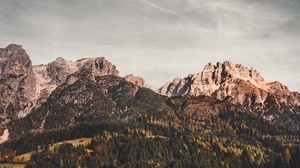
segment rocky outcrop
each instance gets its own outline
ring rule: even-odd
[[[143,78],[136,76],[135,76],[131,74],[127,75],[124,77],[127,81],[128,81],[137,86],[147,88],[149,88],[150,90],[151,86],[147,84]]]
[[[286,107],[292,107],[299,106],[299,94],[290,92],[287,87],[278,82],[267,83],[264,79],[255,69],[246,67],[239,64],[234,64],[226,60],[225,62],[214,65],[210,63],[205,66],[202,72],[194,74],[191,74],[184,78],[175,78],[172,82],[168,82],[158,90],[159,94],[170,96],[195,96],[204,95],[231,102],[243,105],[247,110],[258,111],[267,111],[271,110],[280,112]],[[270,106],[272,103],[272,109]]]
[[[110,75],[119,76],[119,72],[116,68],[116,66],[111,64],[109,61],[102,57],[98,58],[93,58],[83,59],[76,61],[76,66],[79,67],[79,72],[77,73],[85,73],[93,78],[97,77],[98,76]]]
[[[8,122],[13,119],[27,115],[35,105],[36,81],[33,71],[31,61],[25,50],[19,45],[11,44],[5,48],[0,50],[0,108],[0,126]]]

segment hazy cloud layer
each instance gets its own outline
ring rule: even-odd
[[[4,47],[11,43],[22,44],[32,58],[34,64],[46,63],[60,56],[73,60],[84,57],[101,56],[107,57],[112,63],[116,64],[122,75],[132,73],[144,77],[146,81],[155,87],[158,87],[177,76],[183,77],[190,73],[200,72],[207,62],[220,62],[227,60],[253,67],[260,71],[267,81],[279,80],[291,89],[300,91],[300,0],[230,0],[226,1],[208,0],[134,0],[43,0],[0,0],[0,48]]]

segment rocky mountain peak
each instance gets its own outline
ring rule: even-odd
[[[77,61],[77,63],[86,62],[80,68],[80,72],[83,72],[87,74],[91,75],[91,77],[101,76],[106,75],[112,75],[119,76],[119,71],[117,70],[115,65],[113,65],[107,60],[103,57],[98,57],[100,58],[82,59],[79,61]]]
[[[5,48],[3,49],[2,47],[0,50],[1,54],[0,55],[1,57],[5,57],[6,55],[6,57],[11,55],[11,54],[15,52],[16,53],[21,50],[23,50],[22,46],[20,45],[15,44],[11,44],[9,45]]]
[[[229,61],[226,61],[222,63],[219,62],[215,64],[209,63],[204,66],[202,72],[191,74],[184,78],[175,78],[172,82],[168,82],[158,90],[158,93],[169,96],[195,96],[204,95],[223,100],[231,100],[231,101],[242,105],[246,107],[246,109],[261,111],[267,110],[265,102],[271,102],[271,97],[275,97],[272,101],[280,107],[276,110],[280,111],[280,108],[285,106],[297,106],[299,101],[297,101],[296,94],[292,94],[287,87],[276,81],[268,84],[256,69],[246,67],[240,64],[235,64]]]
[[[23,46],[19,45],[12,44],[3,49],[0,49],[0,74],[1,76],[9,74],[16,75],[18,75],[26,73],[31,73],[32,71],[32,64],[30,59],[26,52],[22,47]]]
[[[266,83],[264,79],[255,69],[251,68],[250,69],[240,64],[235,64],[229,61],[225,61],[222,63],[219,62],[215,65],[214,65],[210,63],[205,66],[203,70],[203,73],[207,76],[211,77],[212,79],[216,79],[214,84],[219,84],[225,80],[231,78],[236,78],[251,82],[251,83],[257,87],[261,88],[265,88]],[[222,79],[223,81],[220,80]]]
[[[58,57],[55,61],[57,62],[62,61],[62,62],[66,62],[66,60],[62,57]]]
[[[119,72],[114,65],[112,65],[109,61],[102,57],[96,58],[86,58],[78,60],[74,62],[72,61],[68,61],[63,58],[59,57],[54,61],[46,65],[40,65],[34,66],[34,72],[37,79],[37,86],[38,90],[37,95],[37,101],[38,101],[37,105],[39,105],[43,102],[45,102],[48,97],[56,87],[60,85],[66,81],[71,74],[83,74],[89,75],[94,80],[96,76],[113,75],[118,76]],[[70,79],[75,79],[74,77]]]
[[[174,79],[170,86],[166,85],[159,89],[159,93],[170,96],[175,95],[191,95],[195,96],[200,95],[210,95],[218,89],[223,84],[229,81],[234,81],[234,79],[240,79],[245,81],[249,81],[253,85],[262,89],[266,89],[267,85],[263,78],[256,70],[252,68],[250,69],[240,64],[234,64],[230,61],[226,61],[222,63],[219,62],[215,65],[211,63],[206,64],[201,72],[195,74],[191,74],[187,76],[187,77],[183,79],[177,78]]]
[[[25,50],[19,45],[11,44],[5,48],[0,50],[0,94],[0,125],[7,122],[12,119],[19,117],[24,116],[29,113],[34,106],[36,88],[35,85],[36,84],[31,61]]]
[[[270,92],[277,93],[285,94],[289,94],[290,92],[287,86],[285,86],[278,81],[273,81],[275,82],[268,83],[267,85]]]
[[[147,84],[143,78],[136,76],[132,75],[134,74],[128,74],[130,75],[126,75],[124,78],[128,81],[135,85],[140,87],[151,88],[151,86]]]

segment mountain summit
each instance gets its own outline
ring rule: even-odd
[[[175,78],[172,82],[168,82],[158,90],[158,93],[169,96],[195,96],[204,95],[242,105],[248,110],[265,112],[270,110],[280,112],[287,108],[292,108],[300,105],[300,93],[289,91],[287,87],[276,81],[276,82],[267,83],[257,70],[252,68],[248,68],[240,64],[235,64],[229,61],[226,61],[222,63],[218,62],[217,64],[208,63],[204,68],[202,72],[194,74],[191,74],[184,78]]]

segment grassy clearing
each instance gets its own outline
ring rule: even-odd
[[[54,144],[49,147],[50,151],[54,151],[54,148],[58,147],[64,143],[69,143],[76,147],[76,146],[83,145],[84,147],[88,145],[91,141],[92,138],[80,138],[78,139],[70,140],[62,142],[59,142]],[[14,161],[19,162],[25,162],[29,161],[31,156],[33,152],[28,152],[30,153],[24,153],[26,154],[19,155],[14,158]],[[0,168],[2,168],[1,165]]]
[[[24,168],[25,166],[25,164],[21,164],[9,163],[0,163],[0,168]]]

